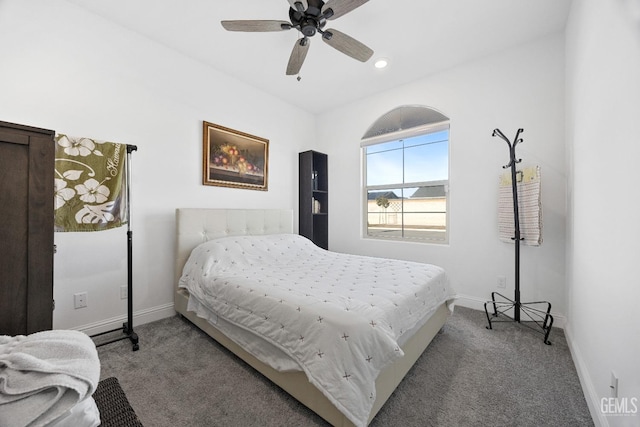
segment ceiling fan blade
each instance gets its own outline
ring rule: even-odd
[[[286,71],[286,75],[294,75],[298,74],[302,66],[307,54],[310,44],[310,39],[305,37],[296,41],[289,60]]]
[[[282,31],[291,29],[291,23],[287,21],[271,20],[226,20],[221,22],[222,26],[229,31],[254,32],[267,32]]]
[[[308,1],[306,0],[288,0],[289,3],[294,10],[301,12],[306,11],[308,7]],[[296,5],[296,3],[301,3],[302,10],[298,9],[298,8]]]
[[[345,14],[348,13],[367,2],[369,0],[330,0],[322,7],[322,14],[327,17],[328,20],[336,19]],[[328,10],[331,10],[333,14],[327,15]]]
[[[323,41],[339,51],[349,56],[362,62],[365,62],[370,59],[374,52],[369,47],[347,35],[337,30],[329,29],[323,32],[322,37]]]

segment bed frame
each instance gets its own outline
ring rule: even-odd
[[[185,264],[193,248],[206,241],[217,238],[236,235],[261,235],[293,232],[293,214],[291,210],[191,209],[176,209],[176,270],[174,307],[176,311],[288,393],[334,426],[354,426],[317,388],[309,382],[304,372],[279,372],[255,358],[223,334],[206,320],[198,317],[194,312],[187,312],[188,292],[178,288],[178,282]],[[393,392],[400,382],[444,324],[451,311],[443,303],[422,328],[402,346],[405,356],[383,370],[375,383],[377,396],[369,418],[369,423]]]

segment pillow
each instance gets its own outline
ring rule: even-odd
[[[230,270],[234,270],[258,264],[281,265],[288,265],[293,260],[316,257],[319,251],[326,252],[325,250],[314,245],[308,238],[295,234],[269,234],[271,235],[239,236],[231,236],[210,240],[199,245],[194,249],[185,265],[180,282],[181,287],[186,287],[189,277],[217,275]]]

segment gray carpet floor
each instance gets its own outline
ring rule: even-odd
[[[485,313],[457,306],[454,313],[372,422],[370,426],[593,426],[592,422],[563,331],[555,328],[550,334],[551,346],[542,344],[542,335],[523,326],[511,323],[497,323],[492,330],[487,330]],[[101,378],[117,377],[132,406],[146,427],[183,426],[326,426],[327,423],[181,317],[176,316],[134,328],[140,339],[140,351],[133,352],[128,339],[99,347]]]

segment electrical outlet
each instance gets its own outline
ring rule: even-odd
[[[78,293],[74,294],[74,308],[77,309],[87,307],[87,292],[81,292],[83,293]]]
[[[128,287],[126,286],[121,286],[120,289],[120,298],[123,299],[127,299],[128,297]]]
[[[497,288],[500,289],[506,289],[506,277],[504,276],[498,276],[497,279]]]
[[[611,393],[611,397],[616,398],[618,397],[618,379],[613,371],[611,371],[611,381],[610,385]]]

